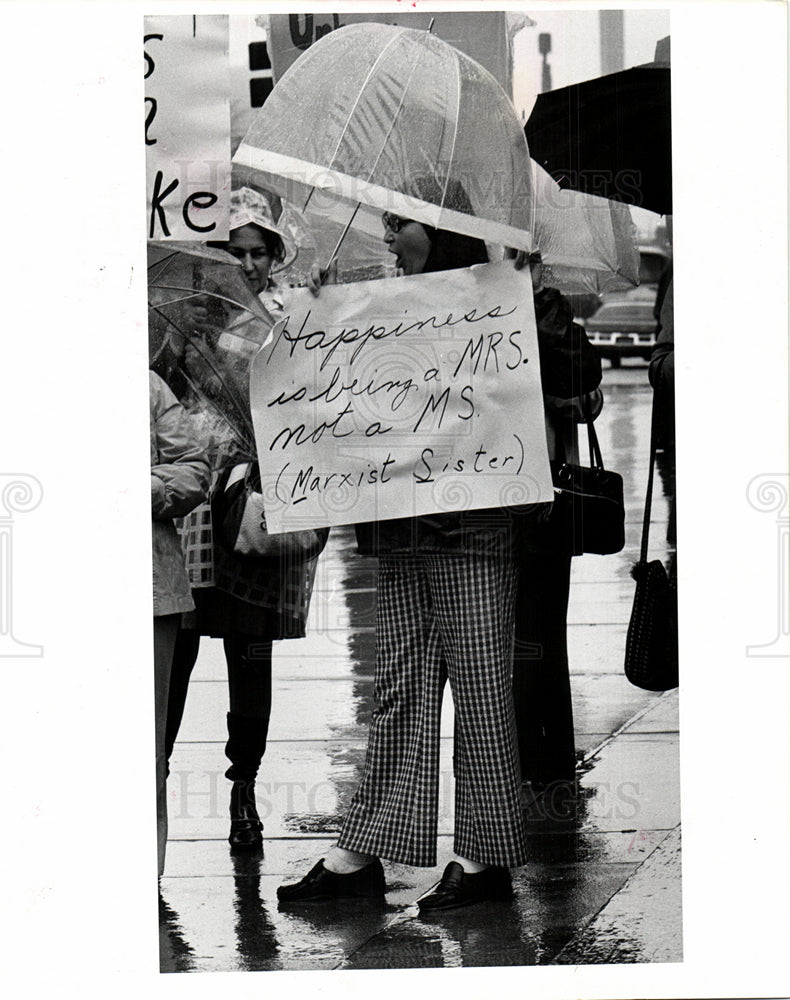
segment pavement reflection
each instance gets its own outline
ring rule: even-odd
[[[276,969],[281,967],[278,959],[280,948],[275,926],[271,920],[261,895],[261,886],[260,882],[262,855],[232,855],[235,917],[234,926],[237,944],[236,950],[242,970],[254,971],[263,968]]]
[[[357,556],[352,528],[335,529],[319,566],[306,639],[275,644],[273,716],[268,747],[257,787],[264,832],[264,853],[252,857],[229,854],[224,754],[225,669],[219,640],[202,643],[169,780],[170,839],[160,898],[161,970],[175,972],[295,969],[452,967],[608,961],[680,961],[680,938],[667,936],[667,928],[680,925],[677,694],[651,694],[629,686],[621,671],[633,588],[629,570],[637,554],[648,455],[650,395],[644,367],[628,366],[607,373],[606,404],[597,425],[605,463],[623,475],[627,510],[627,549],[615,556],[574,559],[568,631],[579,768],[575,784],[523,789],[530,862],[513,874],[513,899],[421,918],[413,901],[435,881],[451,854],[454,789],[452,770],[452,699],[447,691],[442,718],[439,864],[436,871],[385,864],[388,889],[384,902],[317,904],[286,909],[277,906],[276,886],[301,876],[333,843],[364,762],[367,724],[373,707],[375,560]],[[667,504],[662,496],[654,503],[651,557],[667,559]]]

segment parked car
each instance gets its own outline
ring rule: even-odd
[[[669,255],[660,247],[640,247],[640,285],[624,291],[609,292],[602,295],[602,305],[583,322],[589,339],[614,368],[619,367],[624,357],[637,357],[649,361],[655,341],[657,320],[654,312],[659,280],[669,261]]]
[[[601,294],[593,292],[563,292],[564,297],[569,301],[573,312],[574,319],[578,322],[584,323],[600,306],[603,300]]]

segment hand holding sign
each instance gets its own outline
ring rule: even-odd
[[[273,532],[416,515],[466,507],[472,509],[548,501],[553,498],[547,454],[531,280],[508,261],[470,269],[324,288],[317,299],[307,291],[294,294],[289,313],[253,362],[251,400],[269,530]]]

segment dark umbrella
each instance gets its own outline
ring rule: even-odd
[[[667,65],[647,64],[539,95],[525,130],[530,154],[561,186],[648,209],[663,215],[672,213],[670,73]]]

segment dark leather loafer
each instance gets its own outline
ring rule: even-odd
[[[384,872],[380,860],[376,859],[357,871],[347,874],[338,874],[325,869],[322,858],[299,882],[278,887],[277,895],[280,902],[300,902],[347,898],[353,898],[383,896],[385,890],[385,881]]]
[[[458,862],[450,862],[446,867],[440,881],[416,901],[420,911],[432,911],[453,909],[492,899],[507,898],[511,892],[511,884],[508,870],[503,868],[490,867],[479,873],[473,874],[466,873]]]

